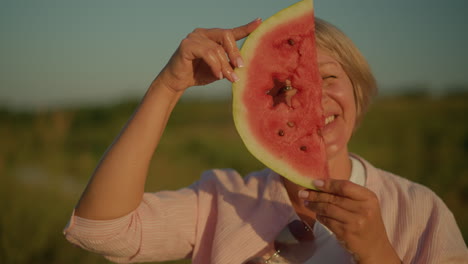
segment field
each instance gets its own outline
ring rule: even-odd
[[[38,111],[25,113],[0,110],[0,209],[0,263],[30,264],[79,263],[109,263],[101,257],[74,247],[63,239],[62,230],[78,198],[100,157],[136,107],[136,101],[111,106]],[[351,150],[365,158],[377,166],[428,186],[442,198],[454,214],[467,242],[468,234],[468,95],[434,98],[425,96],[389,97],[379,98],[352,139]],[[147,186],[148,191],[180,188],[195,181],[203,170],[216,167],[232,167],[243,173],[263,168],[246,150],[234,129],[229,102],[207,102],[183,101],[176,107],[153,161]],[[191,263],[186,260],[172,263]]]

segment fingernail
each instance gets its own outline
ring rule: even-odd
[[[238,76],[237,76],[235,72],[233,72],[230,74],[232,78],[234,81],[235,82],[239,81],[240,80]]]
[[[223,79],[223,73],[221,72],[220,71],[218,76],[219,80]]]
[[[237,63],[237,67],[241,68],[244,67],[244,63],[242,58],[240,57],[238,57],[236,61]]]
[[[315,187],[323,187],[324,185],[324,181],[322,180],[314,180],[313,183]]]
[[[305,190],[301,190],[298,192],[298,196],[301,198],[307,198],[309,196],[309,192]]]

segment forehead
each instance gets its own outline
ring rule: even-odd
[[[341,64],[334,58],[327,53],[322,50],[318,49],[317,52],[317,60],[319,68],[324,67],[336,67],[341,68]]]

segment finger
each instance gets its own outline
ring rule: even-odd
[[[333,219],[344,224],[349,222],[350,219],[353,219],[354,215],[353,213],[338,206],[330,203],[314,202],[309,202],[305,204],[307,208],[316,213],[317,216],[325,216],[325,217]]]
[[[232,29],[233,36],[236,41],[242,39],[246,37],[252,32],[261,24],[262,20],[259,18],[256,19],[245,25],[237,27]]]
[[[314,191],[303,190],[299,192],[299,197],[307,201],[312,202],[329,203],[351,212],[358,213],[361,206],[359,205],[363,202],[356,201],[343,196],[341,196],[329,193]]]
[[[223,79],[222,67],[219,61],[217,51],[212,47],[216,47],[216,44],[204,38],[193,32],[183,39],[179,47],[179,52],[175,52],[181,54],[180,58],[187,63],[191,63],[194,67],[200,61],[204,61],[208,66],[212,72],[216,79]]]
[[[243,67],[244,63],[240,55],[240,53],[233,35],[232,30],[225,30],[223,33],[223,38],[222,45],[223,47],[226,51],[230,60],[231,64],[237,67]]]
[[[244,64],[237,46],[236,41],[246,37],[261,24],[261,19],[258,18],[245,25],[231,29],[221,29],[217,28],[205,30],[203,29],[198,29],[197,32],[205,35],[205,36],[223,46],[223,47],[228,55],[229,59],[234,66],[243,68]]]
[[[347,197],[354,200],[367,200],[373,193],[368,189],[364,187],[347,180],[326,179],[328,180],[314,180],[314,186],[320,191],[321,191]]]
[[[217,44],[224,49],[222,54],[227,53],[227,58],[228,56],[230,62],[231,68],[234,66],[239,67],[243,67],[243,62],[231,29],[226,29],[214,28],[212,29],[197,29],[196,32],[204,36],[204,37]]]
[[[216,50],[217,56],[219,61],[221,65],[221,70],[223,74],[223,76],[232,82],[235,82],[239,80],[238,76],[234,73],[234,71],[229,63],[224,49],[219,45],[217,45]]]
[[[210,68],[214,76],[218,79],[222,79],[223,77],[223,67],[221,62],[220,62],[218,54],[216,48],[205,46],[205,48],[199,49],[193,51],[194,55],[194,57],[202,59]]]
[[[221,80],[223,77],[223,72],[222,68],[223,68],[218,58],[218,56],[216,52],[212,50],[209,50],[206,54],[202,56],[202,58],[209,66],[213,74],[217,78]]]
[[[214,41],[221,45],[224,40],[223,37],[223,32],[227,30],[230,31],[233,37],[234,41],[236,41],[242,39],[246,37],[261,24],[261,19],[257,18],[249,23],[242,26],[237,27],[230,29],[212,28],[210,29],[198,28],[193,31],[198,34],[201,34]]]

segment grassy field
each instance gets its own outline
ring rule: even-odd
[[[73,207],[100,157],[124,124],[136,105],[135,101],[112,106],[80,109],[63,109],[55,111],[38,111],[31,113],[0,111],[0,203],[0,263],[49,263],[109,263],[98,256],[74,247],[64,240],[62,232]],[[351,150],[369,160],[375,165],[430,187],[442,198],[454,214],[467,242],[468,236],[468,158],[468,95],[454,97],[435,98],[423,97],[408,97],[380,98],[374,105],[351,142]],[[176,108],[153,161],[147,186],[148,191],[179,188],[194,182],[203,170],[216,167],[232,167],[243,173],[263,168],[246,150],[235,131],[229,102],[187,102],[180,103]],[[172,263],[191,263],[186,260]],[[157,174],[166,176],[157,178]]]

